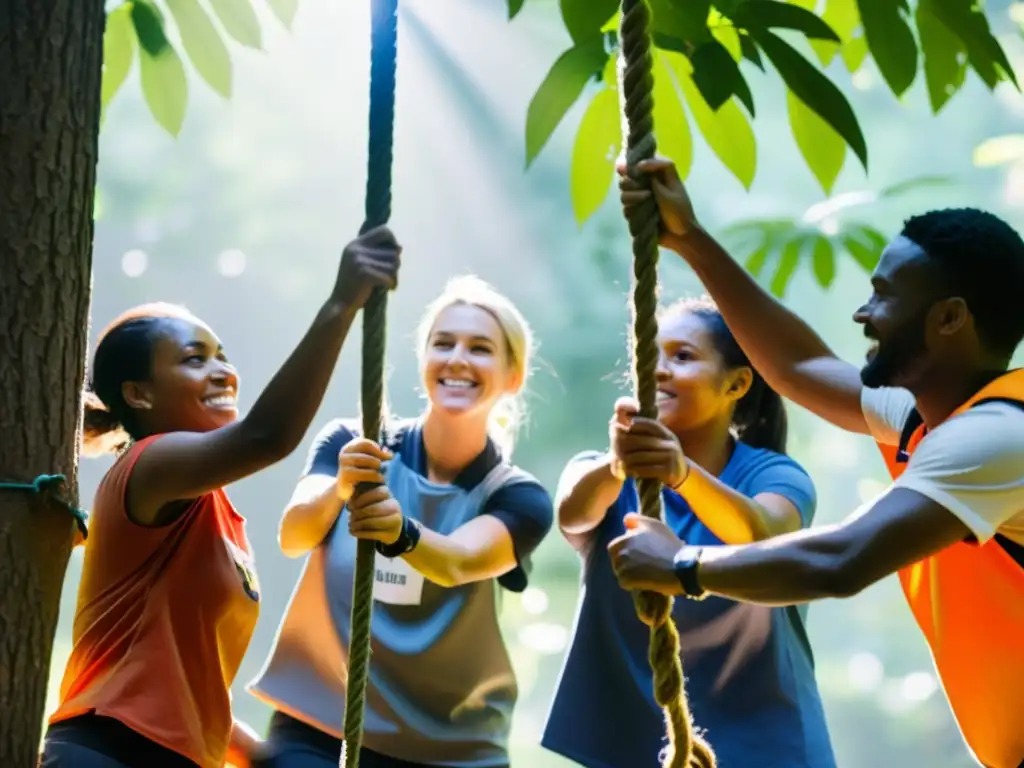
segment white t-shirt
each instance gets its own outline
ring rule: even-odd
[[[981,544],[998,533],[1024,546],[1024,409],[1005,403],[986,403],[972,408],[944,422],[925,436],[914,451],[903,474],[895,481],[894,486],[913,490],[931,499],[953,513],[969,528]],[[872,435],[881,444],[898,445],[903,428],[916,403],[909,391],[899,388],[864,389],[862,393],[861,406]]]

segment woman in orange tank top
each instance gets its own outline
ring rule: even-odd
[[[96,491],[73,628],[73,648],[62,680],[59,708],[50,719],[40,766],[46,768],[221,768],[227,762],[246,768],[257,741],[232,719],[229,691],[258,619],[259,590],[243,519],[235,510],[222,488],[285,458],[297,447],[318,409],[352,320],[374,287],[394,288],[401,250],[389,230],[378,227],[349,244],[343,253],[335,287],[307,333],[243,420],[235,409],[239,378],[212,329],[184,309],[166,304],[147,305],[125,313],[102,333],[94,358],[85,408],[85,449],[97,452],[112,448],[121,454]]]

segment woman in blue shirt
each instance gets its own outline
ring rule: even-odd
[[[661,479],[666,523],[690,544],[739,544],[768,538],[810,525],[816,505],[814,486],[805,471],[785,454],[787,424],[783,401],[750,366],[713,302],[687,299],[668,308],[659,317],[658,420],[640,419],[631,400],[619,400],[610,424],[610,451],[588,452],[575,456],[562,474],[556,499],[560,528],[583,558],[582,590],[574,634],[541,743],[547,748],[589,768],[634,768],[656,766],[664,744],[662,715],[654,699],[647,657],[649,629],[637,618],[630,594],[619,588],[605,547],[624,532],[623,516],[639,507],[633,476]],[[835,764],[801,613],[796,609],[748,605],[711,597],[703,602],[676,600],[672,613],[680,634],[687,693],[695,722],[715,750],[720,768],[835,768]]]
[[[508,737],[518,687],[498,622],[501,588],[519,592],[526,587],[528,559],[553,524],[552,499],[533,477],[508,462],[517,418],[516,401],[530,370],[531,338],[527,323],[509,300],[476,278],[458,278],[428,309],[421,324],[417,350],[427,405],[420,418],[391,422],[380,445],[358,435],[354,425],[336,419],[321,431],[281,523],[280,542],[286,555],[309,555],[265,667],[250,690],[274,709],[263,764],[268,768],[336,768],[342,748],[353,571],[357,538],[377,542],[371,655],[360,765],[364,768],[509,768]],[[383,484],[356,497],[352,490],[360,482]]]

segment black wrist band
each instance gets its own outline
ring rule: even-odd
[[[684,596],[696,600],[703,600],[707,593],[700,585],[698,570],[702,548],[686,546],[679,550],[674,559],[673,570],[683,590]]]
[[[384,544],[379,541],[375,543],[375,548],[378,553],[390,559],[410,552],[418,545],[420,538],[420,528],[418,523],[405,515],[401,531],[397,540],[391,544]]]

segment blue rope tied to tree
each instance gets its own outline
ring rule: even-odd
[[[371,61],[370,76],[368,162],[364,222],[361,233],[386,224],[390,218],[395,100],[397,65],[397,0],[371,0]],[[352,601],[343,751],[340,763],[345,768],[358,768],[363,734],[365,697],[371,651],[371,629],[375,559],[375,547],[372,541],[360,540],[357,544]],[[379,287],[373,291],[362,312],[363,333],[361,371],[362,430],[364,436],[378,440],[382,432],[387,291]],[[356,494],[369,489],[364,483],[356,487]]]
[[[78,529],[83,539],[88,537],[88,514],[85,510],[75,506],[58,495],[56,491],[64,486],[66,482],[66,476],[60,474],[54,475],[43,474],[36,477],[31,483],[9,482],[0,482],[0,490],[12,490],[25,491],[46,497],[64,507],[74,518]]]

